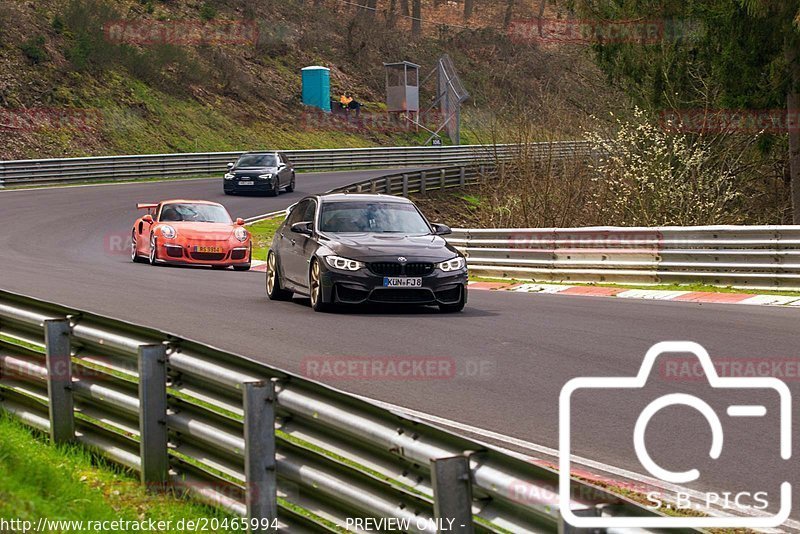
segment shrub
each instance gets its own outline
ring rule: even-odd
[[[203,4],[200,10],[200,18],[204,21],[209,21],[213,19],[217,16],[217,9],[213,5],[208,2]]]
[[[605,224],[620,224],[644,226],[738,224],[745,222],[746,217],[743,209],[743,194],[744,180],[739,179],[739,172],[746,147],[753,144],[754,139],[720,135],[710,136],[699,134],[674,133],[648,119],[644,112],[637,107],[630,122],[616,119],[616,133],[609,136],[595,131],[587,133],[597,157],[592,161],[594,191],[592,200]]]
[[[48,59],[48,55],[44,47],[45,43],[45,39],[43,35],[38,35],[29,38],[20,45],[20,49],[29,61],[33,64],[38,64]]]

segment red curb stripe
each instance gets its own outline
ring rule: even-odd
[[[721,293],[701,292],[694,292],[678,296],[671,300],[678,301],[710,303],[737,303],[755,296],[751,294]]]
[[[602,287],[573,286],[558,293],[560,294],[588,296],[613,296],[628,290],[625,289]]]

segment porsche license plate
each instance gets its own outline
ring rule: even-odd
[[[238,185],[243,186],[250,186],[254,185],[254,181],[250,180],[243,180],[245,181],[240,181],[239,180]]]
[[[395,287],[402,288],[411,287],[413,288],[422,287],[422,277],[384,277],[383,282],[383,287]]]
[[[222,253],[223,251],[222,247],[202,246],[194,246],[194,252],[203,253]]]

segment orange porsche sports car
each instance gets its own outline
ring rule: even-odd
[[[247,271],[251,264],[251,237],[242,219],[233,220],[225,208],[218,203],[193,200],[167,200],[157,204],[139,203],[137,209],[148,210],[146,214],[134,223],[131,240],[131,259],[135,262],[148,260],[151,265],[162,264],[180,264],[205,265],[222,269],[232,266],[236,270]]]

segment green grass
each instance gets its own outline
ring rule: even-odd
[[[511,284],[522,283],[533,283],[576,286],[597,287],[608,287],[624,289],[632,289],[699,292],[722,293],[752,294],[757,295],[800,296],[800,292],[796,291],[743,288],[716,286],[699,283],[687,284],[665,284],[647,285],[625,284],[598,283],[558,282],[540,281],[506,278],[484,277],[471,275],[469,280],[483,282],[502,282]]]
[[[147,494],[133,476],[95,457],[83,447],[76,445],[55,447],[47,444],[28,429],[5,414],[0,413],[0,517],[21,519],[36,522],[42,517],[58,520],[97,521],[122,519],[130,521],[152,519],[156,521],[172,521],[172,527],[162,531],[178,533],[177,522],[182,519],[222,519],[234,517],[219,511],[167,494],[161,495]]]
[[[267,219],[248,226],[248,230],[251,232],[253,245],[253,254],[252,256],[254,260],[266,261],[267,253],[269,249],[274,235],[279,226],[283,223],[284,217],[279,217],[271,219]]]

